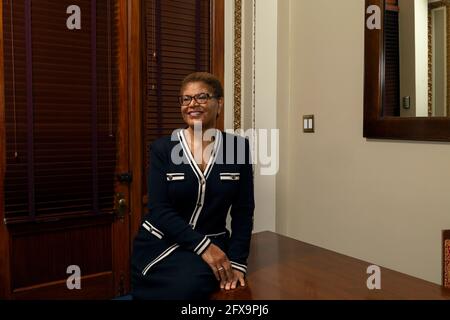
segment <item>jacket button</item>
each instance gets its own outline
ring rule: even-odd
[[[171,176],[169,176],[168,179],[170,181],[174,178]]]
[[[203,205],[201,203],[197,203],[197,207],[201,207]]]

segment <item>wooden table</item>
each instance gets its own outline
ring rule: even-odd
[[[216,300],[326,300],[335,299],[344,300],[353,299],[357,300],[392,299],[417,299],[432,300],[450,299],[450,290],[429,282],[381,267],[381,290],[369,290],[366,284],[369,276],[366,272],[371,263],[353,258],[270,232],[263,232],[252,235],[251,252],[248,263],[248,286],[231,291],[219,291],[212,298]]]

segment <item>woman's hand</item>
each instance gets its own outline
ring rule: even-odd
[[[224,252],[217,246],[211,243],[209,246],[201,256],[204,261],[209,265],[213,272],[216,278],[220,283],[221,288],[224,288],[227,283],[235,280],[235,274],[232,269],[231,264],[228,258]]]
[[[244,287],[246,285],[245,280],[245,275],[243,272],[233,269],[233,272],[235,276],[233,281],[228,281],[225,285],[224,289],[226,290],[230,290],[236,289],[238,281],[240,285],[240,286]]]

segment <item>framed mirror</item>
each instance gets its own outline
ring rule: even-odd
[[[366,0],[365,39],[364,126],[364,138],[432,141],[450,141],[450,0]]]

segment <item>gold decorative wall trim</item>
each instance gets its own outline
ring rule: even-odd
[[[433,83],[432,58],[433,60],[432,43],[432,23],[431,10],[442,7],[446,7],[447,21],[447,107],[446,105],[447,113],[447,117],[450,117],[450,0],[443,0],[428,4],[428,40],[429,38],[428,44],[429,52],[428,59],[428,113],[430,117],[433,116],[432,104],[433,88],[432,81]]]
[[[432,45],[432,32],[433,34],[432,25],[432,21],[431,10],[429,7],[428,14],[428,116],[431,117],[433,112],[432,107],[433,101],[432,103],[433,91],[433,67],[432,62],[433,58]]]
[[[242,66],[241,62],[242,56],[242,51],[241,47],[242,43],[242,0],[235,0],[234,15],[234,130],[241,129],[241,107],[242,87],[241,89],[242,81]]]

